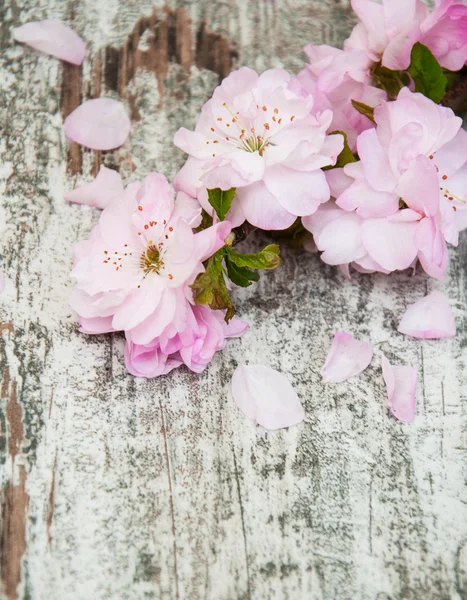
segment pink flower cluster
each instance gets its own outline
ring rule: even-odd
[[[412,46],[418,42],[428,47],[443,67],[452,71],[458,71],[463,67],[467,59],[467,9],[462,0],[438,0],[434,11],[430,12],[426,4],[420,0],[383,0],[379,2],[372,0],[351,0],[352,7],[360,20],[345,44],[345,50],[361,49],[374,64],[381,61],[383,66],[393,70],[403,70],[409,68]]]
[[[322,259],[329,264],[340,265],[348,273],[349,263],[361,272],[378,271],[385,273],[414,266],[418,260],[429,276],[442,279],[449,261],[446,242],[457,246],[459,232],[467,226],[467,133],[461,129],[462,120],[449,109],[435,104],[424,96],[403,88],[396,101],[384,103],[374,110],[376,126],[361,133],[357,139],[359,161],[347,164],[343,169],[334,169],[326,173],[335,201],[323,205],[314,215],[303,218],[303,224],[313,235],[317,248],[323,252]]]
[[[212,98],[204,105],[194,132],[181,127],[175,136],[174,143],[191,156],[175,179],[175,188],[197,198],[205,210],[212,214],[213,210],[208,202],[206,189],[218,188],[225,190],[236,188],[236,196],[228,217],[235,227],[246,221],[264,230],[283,230],[292,225],[298,217],[313,214],[321,204],[329,200],[330,192],[322,167],[333,166],[343,147],[343,135],[327,135],[333,118],[332,110],[315,107],[314,96],[308,93],[297,78],[280,69],[269,70],[260,75],[251,69],[243,67],[229,75],[214,92]]]
[[[199,273],[204,271],[203,261],[222,247],[232,227],[226,220],[198,233],[192,231],[200,220],[200,206],[181,191],[175,202],[167,180],[160,173],[150,173],[142,183],[133,183],[112,198],[104,209],[88,240],[78,243],[74,247],[74,264],[72,274],[77,283],[69,302],[78,314],[82,332],[93,334],[124,330],[126,339],[125,358],[128,370],[135,375],[150,377],[165,374],[182,363],[195,372],[201,372],[212,358],[216,351],[224,347],[226,337],[241,335],[248,326],[235,316],[228,325],[223,321],[223,311],[213,311],[207,307],[194,305],[190,285]],[[96,196],[96,181],[90,195]]]

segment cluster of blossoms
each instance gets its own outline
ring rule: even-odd
[[[146,377],[162,376],[181,364],[200,373],[230,336],[241,336],[248,326],[236,316],[230,295],[234,285],[247,287],[259,278],[254,269],[275,268],[280,261],[275,243],[255,254],[238,253],[239,232],[254,228],[282,232],[281,239],[299,237],[307,250],[319,251],[324,262],[337,266],[350,278],[352,268],[363,273],[415,269],[418,262],[428,275],[442,280],[448,264],[447,244],[457,245],[459,232],[467,227],[467,135],[458,116],[446,105],[465,84],[460,73],[467,61],[467,8],[461,0],[438,0],[432,12],[422,0],[350,0],[359,20],[342,50],[312,43],[304,48],[310,62],[296,76],[277,68],[259,74],[245,66],[228,75],[203,107],[193,132],[181,127],[173,142],[189,156],[171,185],[157,172],[124,188],[118,174],[103,167],[95,180],[65,195],[68,200],[104,209],[88,240],[75,245],[73,275],[76,281],[70,304],[78,314],[82,331],[91,335],[123,330],[126,339],[125,360],[131,374]],[[67,138],[93,149],[108,150],[123,144],[132,126],[121,104],[106,97],[86,102],[67,117],[64,128]],[[25,24],[14,32],[15,39],[79,65],[85,56],[85,43],[65,25],[55,21]],[[435,294],[409,308],[398,331],[417,337],[443,337],[455,334],[455,325],[445,298]],[[327,381],[341,381],[363,370],[372,359],[372,348],[344,332],[337,333],[322,372]],[[408,367],[394,367],[385,359],[382,364],[390,408],[400,420],[412,420],[414,408],[415,371]],[[234,386],[241,405],[252,389],[259,390],[258,373],[271,380],[267,397],[255,392],[256,406],[244,410],[257,421],[272,395],[279,405],[290,387],[268,372],[244,367],[237,373]],[[294,413],[288,424],[303,419],[303,410],[294,399]],[[264,420],[271,426],[278,422],[268,414]]]

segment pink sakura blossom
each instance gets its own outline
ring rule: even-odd
[[[347,140],[351,149],[355,150],[356,139],[359,134],[373,125],[369,119],[357,111],[353,106],[351,101],[356,100],[374,107],[388,98],[386,92],[371,85],[370,60],[363,50],[351,50],[345,51],[325,45],[308,44],[304,49],[311,62],[297,76],[304,89],[314,97],[313,111],[328,109],[333,110],[333,119],[329,128],[330,131],[342,131],[347,134]]]
[[[17,28],[13,29],[13,37],[17,42],[25,43],[38,50],[70,63],[77,65],[82,65],[86,51],[85,43],[75,32],[62,22],[58,20],[50,19],[52,20],[35,21],[27,23]]]
[[[334,336],[333,341],[325,362],[321,370],[321,374],[325,383],[337,383],[342,382],[353,376],[357,375],[367,368],[371,361],[373,354],[373,350],[370,344],[356,340],[351,333],[337,331]]]
[[[224,311],[213,310],[205,306],[193,306],[186,301],[185,307],[186,311],[182,330],[177,332],[177,327],[171,324],[156,338],[145,344],[135,344],[132,340],[131,332],[127,332],[127,340],[125,348],[125,360],[128,371],[134,375],[148,378],[166,374],[174,368],[183,364],[196,373],[201,373],[212,360],[215,352],[224,348],[227,338],[241,336],[246,330],[248,325],[235,316],[227,325],[224,319]]]
[[[408,366],[397,366],[391,365],[387,358],[383,355],[382,360],[382,365],[383,377],[386,384],[388,399],[388,406],[395,417],[402,422],[409,423],[414,419],[416,402],[415,393],[417,374],[416,369]]]
[[[431,339],[450,337],[456,335],[456,329],[455,320],[447,298],[444,294],[438,291],[433,291],[410,306],[409,306],[403,317],[399,326],[398,331],[416,338]]]
[[[123,184],[119,173],[102,165],[98,174],[95,179],[91,182],[78,187],[71,191],[65,193],[64,198],[69,202],[91,206],[101,209],[105,208],[113,197],[121,195],[124,190]]]
[[[238,407],[248,418],[269,430],[275,430],[292,426],[304,421],[305,413],[303,407],[297,394],[287,378],[272,368],[260,365],[239,365],[232,376],[232,395]]]
[[[396,101],[385,103],[375,109],[376,127],[360,134],[357,141],[359,161],[328,172],[328,182],[336,203],[322,206],[314,215],[303,218],[303,223],[314,235],[317,247],[324,252],[321,258],[330,264],[353,264],[358,270],[389,272],[414,266],[418,260],[429,275],[436,278],[443,278],[448,262],[447,242],[457,245],[459,232],[467,226],[467,133],[461,129],[461,120],[449,109],[437,105],[422,95],[413,93],[403,87]]]
[[[183,207],[190,206],[181,196],[181,207],[177,207],[168,183],[164,176],[158,173],[150,173],[141,185],[138,181],[131,184],[104,209],[88,240],[74,244],[75,261],[72,275],[78,281],[69,303],[77,311],[83,332],[94,333],[124,330],[134,344],[149,345],[171,325],[177,333],[183,331],[189,314],[188,300],[192,297],[188,286],[204,268],[202,262],[224,245],[224,241],[231,229],[230,223],[225,221],[194,235],[192,230],[193,212],[189,210],[185,219]]]
[[[313,97],[304,91],[297,78],[280,69],[269,70],[260,75],[248,68],[244,67],[229,75],[214,92],[213,97],[204,105],[194,132],[181,128],[174,137],[175,144],[191,156],[190,162],[176,179],[176,187],[199,199],[206,207],[205,192],[200,192],[200,188],[220,188],[226,190],[236,186],[237,191],[232,208],[236,223],[245,220],[265,230],[278,230],[287,228],[300,216],[313,214],[321,203],[329,200],[329,188],[322,168],[334,164],[343,147],[343,140],[341,135],[329,136],[325,135],[332,121],[332,111],[326,110],[313,114]]]
[[[125,141],[130,133],[131,122],[121,102],[108,98],[97,98],[85,102],[76,108],[64,121],[64,130],[66,138],[88,148],[96,150],[110,150],[120,147]]]
[[[425,3],[420,0],[383,0],[379,2],[372,0],[351,0],[352,7],[360,20],[345,43],[345,48],[363,50],[374,63],[382,62],[383,66],[396,70],[409,68],[412,46],[418,42],[428,47],[443,67],[455,71],[460,70],[467,60],[467,8],[461,0],[443,0],[431,13]]]

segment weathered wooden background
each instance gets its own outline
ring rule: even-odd
[[[184,599],[233,600],[458,600],[467,598],[467,336],[466,297],[467,235],[454,253],[445,283],[428,280],[425,275],[355,276],[350,283],[313,255],[285,250],[283,267],[262,277],[257,288],[236,293],[240,313],[252,326],[242,340],[232,340],[201,377],[184,370],[154,381],[137,380],[124,372],[121,335],[89,337],[80,334],[67,301],[70,289],[71,243],[86,236],[98,216],[96,211],[63,202],[63,191],[95,174],[100,164],[117,165],[128,181],[156,169],[173,177],[184,158],[170,143],[178,126],[193,126],[199,109],[221,77],[241,63],[260,70],[281,65],[297,72],[305,58],[300,49],[307,41],[340,45],[353,24],[348,2],[336,0],[189,0],[164,5],[158,0],[3,0],[1,7],[0,121],[1,249],[8,287],[1,297],[1,484],[2,490],[1,579],[3,599],[56,600]],[[230,378],[237,363],[246,361],[272,365],[292,378],[307,411],[306,421],[297,427],[270,435],[240,415],[230,395]],[[123,98],[133,119],[133,132],[125,147],[113,153],[92,153],[66,143],[61,120],[84,99],[101,95]],[[64,18],[87,40],[89,52],[82,68],[70,66],[12,42],[11,28],[33,19]],[[406,306],[432,289],[446,290],[453,304],[459,331],[455,339],[422,343],[397,334],[396,327]],[[376,345],[374,364],[361,376],[344,384],[323,386],[318,373],[336,327],[347,329]],[[379,361],[380,354],[419,367],[417,418],[411,426],[398,423],[387,412]]]

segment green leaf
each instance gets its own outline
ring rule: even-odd
[[[239,267],[226,256],[226,263],[227,273],[230,280],[235,284],[242,287],[249,287],[253,281],[259,281],[259,275],[246,267]]]
[[[440,65],[430,50],[418,41],[412,48],[411,57],[411,62],[408,71],[412,77],[415,84],[415,91],[423,94],[434,102],[439,103],[445,95],[447,83],[447,79]]]
[[[398,70],[392,70],[384,67],[379,63],[372,69],[373,81],[374,85],[386,91],[390,100],[395,100],[401,88],[410,85],[410,77],[406,71]]]
[[[224,249],[221,249],[208,260],[205,272],[198,275],[195,281],[191,286],[193,290],[193,297],[196,304],[207,304],[213,309],[226,309],[225,320],[228,323],[235,313],[235,309],[229,296],[224,277],[224,272],[222,262],[224,255]]]
[[[375,123],[374,114],[374,108],[370,106],[356,100],[352,99],[351,102],[354,108],[361,114],[365,116],[369,119],[374,123]]]
[[[223,221],[230,209],[235,195],[236,189],[234,188],[225,191],[218,188],[213,189],[208,189],[208,199],[210,204],[214,208],[219,219]]]
[[[265,247],[264,249],[257,253],[251,254],[239,254],[229,247],[225,247],[226,254],[231,262],[233,262],[238,267],[246,267],[254,269],[273,269],[280,265],[281,260],[279,254],[279,248],[276,244],[272,244]]]
[[[202,219],[200,224],[195,230],[197,233],[202,231],[212,226],[213,224],[213,217],[207,213],[203,208],[202,211]]]
[[[336,162],[337,163],[333,166],[326,167],[322,170],[328,170],[334,168],[341,168],[350,163],[358,161],[352,152],[348,143],[347,138],[347,134],[342,131],[337,130],[330,133],[329,135],[341,134],[344,138],[344,145],[343,149],[339,155]]]

